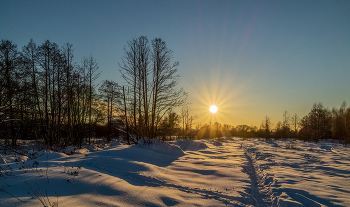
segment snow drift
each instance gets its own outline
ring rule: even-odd
[[[142,148],[148,149],[159,153],[175,156],[181,156],[185,155],[185,154],[179,146],[166,142],[156,139],[151,139],[143,138],[145,139],[140,139],[138,142],[138,146]]]
[[[193,151],[194,151],[205,149],[209,147],[204,143],[199,141],[197,141],[191,140],[187,139],[189,140],[177,140],[174,144],[179,146],[182,150]]]

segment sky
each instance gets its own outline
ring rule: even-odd
[[[322,102],[327,108],[340,107],[344,100],[350,105],[350,1],[345,0],[333,1],[298,1],[243,1],[239,0],[219,1],[171,1],[91,1],[87,0],[75,1],[35,1],[14,1],[0,0],[0,39],[10,39],[21,49],[32,37],[39,46],[47,39],[61,46],[68,42],[74,45],[74,61],[79,65],[82,58],[91,55],[97,60],[101,73],[99,80],[113,80],[122,85],[126,83],[120,76],[119,68],[127,42],[142,35],[147,36],[149,40],[156,38],[162,38],[173,52],[173,61],[179,61],[178,73],[181,77],[178,86],[188,91],[191,113],[197,117],[196,123],[218,122],[234,125],[242,124],[259,126],[265,116],[270,116],[273,125],[282,120],[284,110],[302,117],[308,113],[314,103]],[[218,107],[217,114],[211,114],[209,108],[212,104]]]

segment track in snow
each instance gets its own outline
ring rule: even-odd
[[[243,166],[243,170],[249,177],[251,181],[251,188],[248,193],[252,196],[256,203],[255,206],[277,206],[277,199],[273,192],[272,185],[276,185],[276,181],[272,175],[265,173],[258,163],[255,152],[257,149],[247,145],[243,144],[241,146],[244,150],[247,161],[246,165]]]

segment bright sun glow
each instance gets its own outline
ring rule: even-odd
[[[213,104],[210,108],[210,110],[212,113],[216,113],[218,108],[214,105]]]

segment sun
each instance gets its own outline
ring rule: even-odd
[[[215,105],[212,105],[209,110],[213,113],[216,113],[218,109]]]

